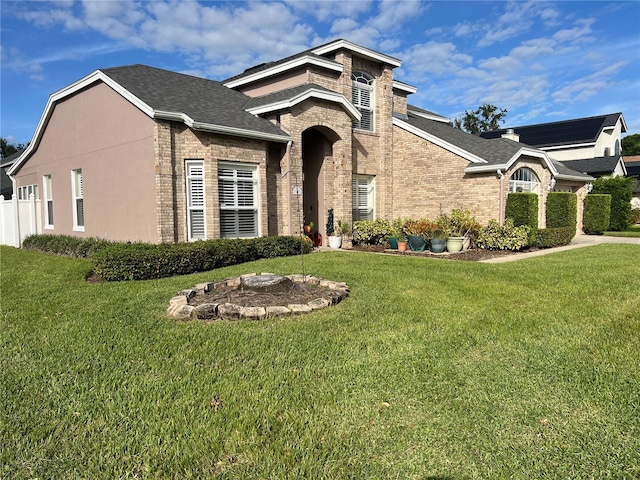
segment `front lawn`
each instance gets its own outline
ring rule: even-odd
[[[329,252],[304,256],[306,273],[349,283],[352,296],[337,306],[303,316],[252,322],[179,323],[164,316],[170,296],[197,283],[251,272],[300,273],[300,257],[265,260],[204,273],[144,282],[86,283],[90,262],[0,247],[0,478],[22,479],[109,478],[335,479],[640,478],[640,296],[640,248],[635,245],[599,245],[503,264],[487,264],[352,252]]]
[[[609,231],[603,233],[607,236],[626,237],[640,237],[640,225],[631,225],[627,230],[623,231]]]

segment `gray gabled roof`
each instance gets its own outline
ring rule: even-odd
[[[258,97],[250,98],[244,106],[245,109],[248,110],[270,104],[283,102],[291,99],[312,88],[318,90],[333,94],[336,92],[316,84],[310,83],[298,85],[293,87],[278,91]]]
[[[11,166],[15,161],[24,151],[24,149],[20,149],[12,154],[0,160],[0,167],[6,168],[7,167]]]
[[[622,122],[622,131],[626,132],[626,125],[621,113],[614,113],[605,115],[581,118],[547,123],[516,127],[511,127],[519,137],[520,142],[538,148],[543,148],[583,144],[594,143],[604,128],[613,128],[620,118]],[[499,138],[508,129],[501,129],[493,131],[483,132],[479,135],[485,139]]]
[[[250,114],[244,110],[244,106],[251,98],[240,92],[226,88],[222,83],[216,81],[137,64],[135,65],[101,69],[102,72],[155,111],[178,113],[185,114],[195,122],[202,124],[212,125],[254,132],[266,135],[285,136],[284,132],[267,120]]]
[[[583,172],[587,174],[594,175],[594,174],[601,175],[611,174],[615,169],[621,160],[620,154],[615,156],[611,156],[590,158],[573,160],[568,160],[560,162],[573,170]]]

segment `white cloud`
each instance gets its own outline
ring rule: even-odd
[[[456,47],[453,43],[447,42],[443,43],[432,41],[426,43],[414,45],[400,54],[400,58],[404,59],[404,66],[408,74],[410,81],[414,81],[418,79],[423,79],[426,75],[430,76],[437,75],[451,74],[456,72],[472,63],[472,56],[458,52]]]

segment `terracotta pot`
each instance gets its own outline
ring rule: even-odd
[[[307,225],[306,224],[303,228],[305,234],[309,234],[311,231],[311,227]]]
[[[407,242],[405,241],[398,241],[398,250],[399,252],[403,252],[406,251],[407,247]]]

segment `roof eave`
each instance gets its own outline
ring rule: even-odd
[[[258,115],[275,111],[289,108],[310,98],[314,98],[328,101],[340,104],[353,120],[359,121],[361,118],[361,114],[345,96],[336,92],[331,92],[314,88],[310,88],[289,99],[245,110],[254,115]]]
[[[417,91],[417,87],[395,80],[391,83],[394,90],[395,89],[403,91],[411,94],[415,94]]]
[[[410,108],[408,108],[408,111],[417,116],[419,116],[426,119],[436,121],[443,123],[450,124],[451,122],[452,121],[448,118],[436,115],[432,115],[422,112],[417,111]]]
[[[381,53],[353,43],[343,39],[341,39],[313,49],[312,52],[317,55],[324,55],[333,52],[342,48],[353,51],[360,56],[393,66],[394,67],[400,67],[402,63],[399,59]]]
[[[258,81],[305,65],[314,65],[341,73],[343,72],[343,66],[340,64],[331,60],[309,55],[295,58],[287,62],[275,65],[273,67],[229,81],[222,85],[232,89]]]

